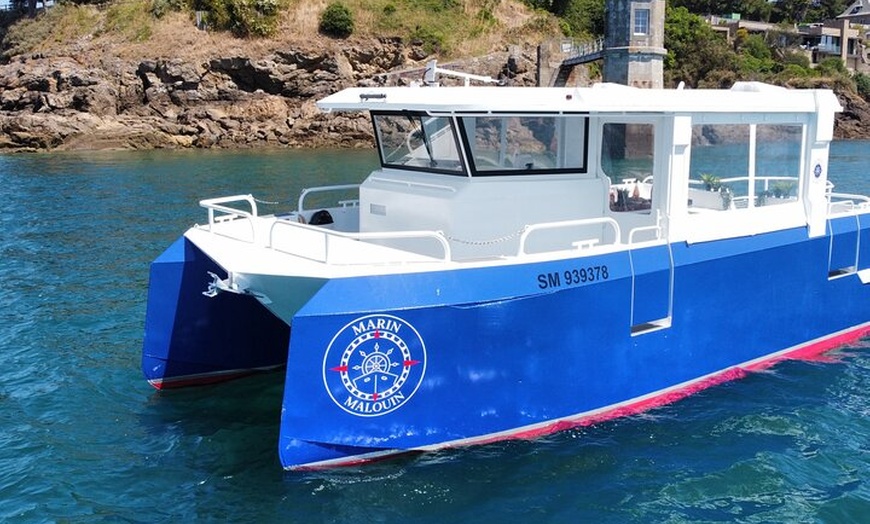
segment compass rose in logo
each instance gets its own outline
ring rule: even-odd
[[[425,344],[415,328],[400,318],[388,315],[371,315],[356,319],[340,330],[331,341],[324,356],[323,375],[325,387],[330,396],[337,405],[349,413],[359,416],[379,416],[393,411],[409,400],[421,383],[425,368]]]

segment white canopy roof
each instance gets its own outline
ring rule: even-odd
[[[326,112],[379,110],[390,111],[408,110],[435,113],[494,112],[658,113],[725,112],[815,112],[821,110],[843,110],[831,90],[795,90],[754,82],[739,82],[729,90],[696,89],[643,89],[614,84],[600,84],[587,88],[545,88],[476,86],[468,87],[393,87],[349,88],[317,101],[317,106]]]

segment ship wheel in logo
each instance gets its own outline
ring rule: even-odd
[[[400,390],[408,378],[413,361],[407,345],[394,333],[376,331],[372,333],[364,333],[353,340],[343,353],[339,370],[342,382],[351,394],[362,400],[375,401],[391,395]],[[372,349],[368,352],[361,348],[371,346],[371,340],[375,340]],[[383,341],[385,349],[380,348]],[[354,372],[353,379],[350,372]]]
[[[388,413],[398,408],[408,400],[420,384],[425,368],[425,348],[418,332],[408,323],[397,317],[383,315],[358,318],[336,334],[327,350],[324,361],[324,383],[331,397],[339,407],[352,414],[360,416],[376,416]],[[406,344],[404,337],[411,342]],[[343,347],[341,354],[336,352]],[[338,362],[332,361],[337,356]]]

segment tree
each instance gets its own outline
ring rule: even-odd
[[[854,74],[853,78],[855,82],[857,91],[865,100],[870,101],[870,76],[859,72]]]
[[[683,81],[691,87],[697,87],[700,82],[715,72],[715,77],[720,79],[733,77],[736,70],[736,55],[722,36],[718,35],[706,22],[702,17],[692,14],[684,7],[667,7],[666,13],[664,42],[667,53],[665,60],[665,77],[669,83],[674,84]]]
[[[777,0],[774,5],[773,13],[771,19],[775,22],[800,23],[805,22],[811,5],[814,0]]]
[[[806,22],[821,22],[835,18],[844,12],[851,2],[851,0],[815,0],[810,5],[806,17]]]
[[[604,35],[605,31],[605,0],[570,0],[564,8],[564,12],[561,16],[568,24],[572,36],[591,36]]]
[[[760,80],[763,79],[763,75],[773,72],[776,66],[771,50],[761,35],[753,34],[747,34],[739,40],[738,49],[740,56],[740,70],[743,76]]]
[[[543,9],[561,18],[567,27],[567,36],[588,36],[603,35],[605,30],[605,0],[525,0],[530,5],[536,8]]]

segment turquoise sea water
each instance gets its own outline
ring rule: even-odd
[[[372,151],[280,152],[159,152],[0,156],[0,522],[147,522],[164,521],[283,522],[870,522],[870,352],[865,341],[833,352],[819,362],[790,361],[647,413],[537,440],[504,443],[409,457],[356,469],[311,473],[283,473],[276,452],[283,375],[276,373],[205,388],[159,393],[144,382],[139,367],[149,263],[189,225],[206,220],[198,199],[249,192],[267,201],[293,201],[303,186],[359,180],[377,163]],[[839,191],[870,193],[870,142],[834,143],[830,171]]]

